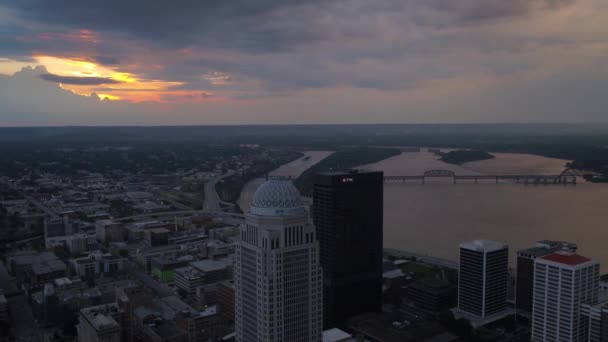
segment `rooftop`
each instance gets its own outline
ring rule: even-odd
[[[160,337],[164,340],[169,340],[173,338],[181,336],[186,333],[178,327],[175,322],[171,321],[163,320],[162,322],[155,324],[150,327],[154,332],[154,333]]]
[[[211,305],[213,306],[206,307],[204,310],[200,312],[200,316],[202,317],[206,317],[211,316],[217,314],[217,306],[215,305]]]
[[[222,270],[232,266],[233,262],[231,258],[226,258],[217,260],[213,259],[208,259],[192,262],[189,264],[194,268],[204,273]]]
[[[85,308],[81,310],[81,315],[85,317],[88,322],[97,330],[120,328],[120,326],[114,319],[111,315],[119,312],[119,309],[116,303],[112,303],[110,304],[106,304]]]
[[[508,246],[501,242],[489,240],[480,239],[461,243],[460,248],[477,251],[481,251],[490,252],[508,248]]]
[[[32,270],[34,274],[38,275],[50,273],[60,271],[65,271],[66,267],[65,263],[60,260],[56,259],[57,260],[51,260],[39,262],[32,264]]]
[[[134,311],[135,315],[142,320],[149,316],[158,316],[168,320],[173,320],[178,313],[187,312],[193,314],[199,314],[196,310],[177,297],[173,296],[169,296],[160,299],[156,299],[150,302],[147,302],[135,308]]]
[[[144,230],[151,233],[170,233],[171,231],[166,228],[162,228],[158,227],[160,228],[153,228]]]
[[[535,258],[550,254],[558,250],[567,250],[571,252],[575,252],[577,248],[577,244],[570,243],[563,241],[541,240],[537,241],[534,247],[529,248],[518,251],[518,255],[523,256]]]
[[[44,262],[54,260],[58,260],[58,257],[54,253],[45,251],[39,253],[35,251],[19,251],[21,252],[14,253],[9,259],[14,262],[18,265],[23,265],[32,264],[36,262]]]
[[[343,341],[352,337],[351,335],[337,328],[334,328],[323,331],[322,337],[322,341],[325,342],[336,342]]]
[[[187,267],[176,268],[174,271],[175,274],[189,280],[197,279],[201,278],[203,274],[199,271],[190,266],[185,266]]]
[[[557,252],[541,257],[540,259],[551,261],[558,263],[567,265],[574,266],[586,263],[592,261],[592,260],[588,258],[575,253],[569,252],[559,251],[561,252]]]
[[[401,269],[396,269],[388,271],[387,271],[383,273],[382,277],[387,279],[391,279],[398,278],[404,276],[405,276]]]

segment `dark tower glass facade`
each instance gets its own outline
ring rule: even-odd
[[[460,244],[459,282],[458,291],[458,309],[482,318],[503,312],[506,308],[507,301],[508,269],[508,246],[498,242],[486,240],[477,240]]]
[[[365,312],[381,312],[382,297],[383,209],[383,172],[354,171],[318,173],[315,178],[313,198],[313,216],[320,245],[320,259],[324,277],[324,322],[326,328],[343,325],[348,318]]]

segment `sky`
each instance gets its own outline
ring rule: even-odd
[[[136,0],[0,0],[0,126],[255,124],[563,122],[608,122],[608,0],[349,0],[186,0],[164,1]]]

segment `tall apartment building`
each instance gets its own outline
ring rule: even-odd
[[[476,240],[460,244],[460,256],[458,296],[458,309],[479,318],[484,318],[504,312],[506,308],[508,273],[508,246],[500,242],[485,240]]]
[[[324,311],[325,329],[344,325],[348,318],[368,312],[380,312],[382,303],[382,264],[383,242],[383,172],[368,172],[352,170],[341,172],[324,172],[315,176],[313,198],[313,216],[320,243],[321,266],[324,274]]]
[[[599,283],[599,263],[575,253],[560,251],[535,259],[534,268],[534,284],[532,322],[532,342],[570,341],[574,342],[587,341],[589,333],[589,321],[588,316],[584,315],[582,308],[584,304],[594,304],[598,301]]]
[[[319,263],[319,249],[314,226],[309,223],[307,213],[301,201],[300,194],[290,181],[278,179],[270,179],[261,185],[254,195],[250,209],[246,217],[246,223],[240,227],[240,239],[236,248],[235,281],[236,340],[240,342],[275,342],[279,341],[300,342],[322,341],[322,273]]]
[[[576,244],[559,241],[540,240],[536,242],[535,246],[530,248],[524,249],[517,252],[516,287],[516,307],[519,312],[531,313],[532,309],[534,266],[534,259],[551,254],[560,250],[572,252],[576,252],[577,248]]]

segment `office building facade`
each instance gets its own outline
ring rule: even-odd
[[[475,240],[460,244],[458,291],[458,309],[464,312],[482,319],[502,313],[506,310],[508,273],[508,246],[500,242],[485,240]]]
[[[380,312],[382,303],[383,206],[383,172],[354,171],[326,172],[315,175],[313,195],[313,216],[319,239],[321,260],[324,276],[324,310],[325,328],[331,328],[344,325],[348,318],[368,312]]]
[[[309,223],[307,214],[297,190],[288,180],[270,179],[260,186],[254,195],[251,207],[246,217],[246,223],[240,227],[240,238],[236,248],[235,281],[236,340],[242,342],[266,342],[280,341],[300,342],[322,341],[322,273],[319,263],[319,247],[314,226]]]
[[[532,342],[545,342],[557,341],[574,342],[587,341],[589,337],[589,317],[583,314],[582,307],[587,304],[594,304],[598,301],[599,283],[599,263],[575,253],[561,251],[535,259],[534,268],[534,284],[532,322]]]
[[[588,321],[588,330],[589,328],[588,337],[588,342],[608,342],[608,301],[604,301],[599,303],[591,305],[592,304],[583,304],[582,309],[582,313]]]
[[[516,285],[516,309],[521,313],[531,313],[533,304],[532,300],[533,296],[534,259],[548,255],[560,250],[572,252],[576,252],[577,248],[576,244],[569,243],[561,241],[556,241],[542,240],[536,242],[535,246],[530,248],[524,249],[517,252]]]

